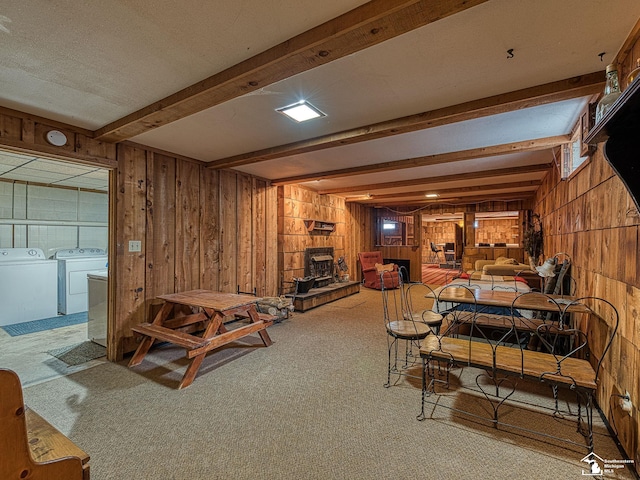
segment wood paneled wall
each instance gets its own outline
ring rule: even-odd
[[[358,261],[358,253],[363,252],[375,251],[375,227],[374,208],[350,202],[346,204],[346,208],[345,212],[346,232],[345,244],[346,248],[346,256],[350,277],[353,280],[362,281],[363,277],[360,265]]]
[[[558,252],[567,252],[572,258],[572,275],[577,283],[578,296],[593,295],[604,298],[614,304],[620,315],[620,326],[611,350],[601,372],[597,395],[597,402],[617,434],[627,454],[640,466],[640,457],[638,433],[640,429],[638,403],[640,399],[640,378],[637,373],[640,366],[640,274],[639,236],[640,217],[623,184],[604,159],[601,144],[589,163],[567,180],[560,181],[557,169],[548,174],[538,192],[534,211],[541,215],[545,236],[545,255],[550,256]],[[602,343],[603,333],[611,332],[611,325],[601,321],[591,321],[589,330],[593,340],[592,348],[598,349],[597,343]],[[620,409],[617,395],[625,394],[629,390],[634,407],[632,417]]]
[[[119,144],[118,153],[114,238],[116,245],[116,264],[112,272],[114,288],[115,328],[111,329],[109,336],[109,358],[119,358],[137,346],[129,328],[151,318],[157,309],[157,295],[201,288],[226,292],[257,290],[258,295],[276,295],[278,291],[277,259],[267,253],[275,250],[277,243],[277,192],[266,181],[238,173],[209,169],[202,163],[155,152],[131,144]],[[128,252],[129,240],[142,240],[142,252]]]
[[[511,244],[520,244],[520,227],[518,218],[508,218],[506,219],[478,219],[478,226],[476,229],[475,239],[476,243],[488,243],[492,244],[500,242]]]
[[[537,193],[534,211],[541,214],[545,235],[545,255],[552,255],[556,252],[567,252],[573,257],[572,276],[576,279],[578,294],[599,296],[613,302],[620,315],[620,325],[608,359],[603,366],[597,396],[597,401],[629,457],[635,460],[635,470],[640,472],[640,421],[638,417],[640,397],[640,378],[637,373],[640,366],[640,214],[622,182],[609,165],[603,154],[603,144],[600,144],[588,163],[566,181],[560,181],[557,169],[548,175]],[[640,56],[640,21],[636,25],[617,56],[622,89],[627,87],[626,78]],[[621,410],[618,400],[627,390],[634,406],[632,416]],[[604,322],[592,322],[590,329],[596,339],[600,339],[603,332],[609,332],[611,327]]]
[[[282,293],[287,293],[293,289],[293,278],[304,277],[304,252],[307,247],[334,247],[334,260],[344,255],[348,263],[352,261],[345,248],[346,226],[346,210],[344,198],[331,195],[321,195],[307,188],[295,185],[278,186],[278,244],[279,270],[282,274]],[[316,220],[335,223],[335,230],[331,232],[325,231],[308,231],[305,220]]]

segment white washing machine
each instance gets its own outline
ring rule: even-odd
[[[5,248],[0,250],[0,314],[0,325],[7,325],[53,317],[57,316],[57,260],[47,260],[41,248]]]
[[[62,314],[69,314],[88,311],[88,295],[87,276],[89,272],[106,268],[108,257],[104,249],[96,248],[71,248],[57,251],[53,257],[58,262],[58,312]]]

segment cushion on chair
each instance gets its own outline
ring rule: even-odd
[[[384,264],[376,263],[375,266],[377,272],[380,273],[389,271],[389,272],[394,270],[395,266],[394,264]]]

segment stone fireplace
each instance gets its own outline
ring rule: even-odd
[[[334,259],[333,255],[334,251],[333,247],[311,247],[306,249],[305,250],[305,258],[304,271],[305,277],[310,276],[315,278],[315,287],[322,287],[334,282]]]

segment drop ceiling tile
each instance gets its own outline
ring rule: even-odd
[[[14,171],[7,174],[3,175],[3,178],[9,178],[13,180],[25,181],[26,182],[34,183],[51,184],[51,183],[64,178],[64,176],[56,176],[52,174],[48,174],[45,172],[40,172],[39,174],[35,174],[29,171],[24,171]]]
[[[108,181],[109,173],[109,171],[105,169],[95,169],[82,175],[82,178],[88,178],[97,179],[101,180]]]
[[[81,165],[77,165],[64,162],[58,162],[44,159],[40,159],[29,164],[29,168],[50,172],[54,172],[64,174],[70,177],[84,174],[95,170],[95,167],[90,167]]]
[[[0,164],[8,164],[17,166],[34,160],[34,157],[25,155],[17,154],[11,152],[5,151],[0,150]]]
[[[99,190],[108,190],[108,183],[100,181],[89,179],[74,178],[74,179],[63,180],[55,183],[56,185],[63,186],[67,186],[81,188]]]

